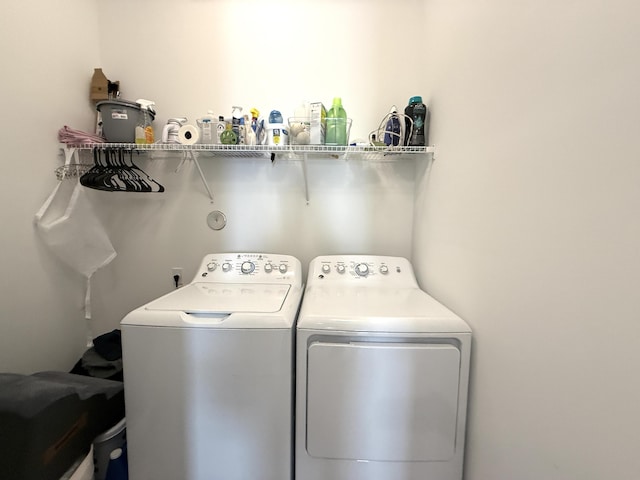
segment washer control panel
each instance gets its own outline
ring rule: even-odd
[[[415,285],[416,282],[412,267],[408,260],[402,257],[362,255],[332,255],[317,257],[311,262],[307,284],[321,283],[357,283],[361,285],[368,284],[382,284],[392,286]]]
[[[301,283],[301,265],[298,259],[289,255],[254,253],[225,253],[221,254],[209,254],[205,256],[193,281],[201,282],[205,281],[235,283]]]

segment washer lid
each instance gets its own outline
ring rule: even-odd
[[[252,313],[274,313],[280,311],[290,290],[290,285],[282,284],[247,284],[211,283],[194,282],[155,300],[147,304],[144,308],[151,311],[179,311],[189,313],[233,313],[237,312]]]
[[[298,321],[298,329],[317,329],[324,330],[429,333],[446,332],[471,332],[469,326],[458,316],[425,292],[418,288],[379,288],[373,287],[351,288],[324,286],[307,286]]]

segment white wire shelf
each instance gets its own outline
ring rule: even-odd
[[[283,159],[300,161],[302,167],[306,202],[309,204],[309,195],[307,177],[307,159],[321,159],[364,160],[378,162],[394,162],[400,159],[417,159],[426,157],[435,160],[435,146],[400,146],[396,147],[358,146],[296,145],[288,145],[284,146],[199,144],[194,145],[168,144],[159,143],[151,144],[119,143],[93,143],[89,144],[65,144],[61,145],[67,157],[82,150],[94,151],[92,150],[123,149],[128,151],[147,152],[183,152],[183,159],[190,158],[196,165],[201,178],[212,203],[215,199],[197,159],[196,152],[222,158],[226,157],[245,158],[265,158],[273,161]],[[92,165],[80,164],[71,164],[56,169],[56,175],[59,180],[81,176]]]
[[[261,157],[274,159],[274,156],[283,156],[294,159],[299,158],[319,157],[340,158],[359,158],[367,160],[377,160],[408,155],[422,155],[435,152],[435,146],[409,146],[387,147],[365,146],[337,146],[315,145],[287,145],[283,146],[202,144],[190,145],[157,143],[153,144],[117,143],[95,143],[93,144],[66,145],[67,147],[82,150],[86,150],[114,148],[141,151],[160,151],[201,152],[222,157]]]

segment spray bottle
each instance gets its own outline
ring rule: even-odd
[[[135,101],[139,104],[141,109],[137,125],[135,131],[135,143],[140,144],[151,144],[155,143],[155,137],[152,122],[155,117],[155,109],[154,111],[155,104],[153,101],[142,99]]]

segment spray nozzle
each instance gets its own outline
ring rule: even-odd
[[[155,115],[155,111],[154,106],[155,108],[155,102],[148,100],[143,99],[139,99],[135,101],[140,105],[141,109],[146,110],[150,112]]]

